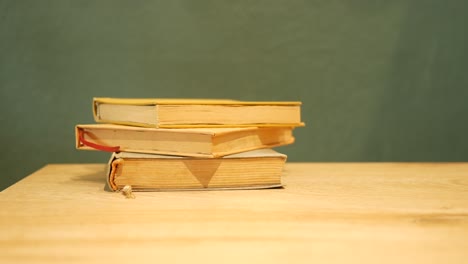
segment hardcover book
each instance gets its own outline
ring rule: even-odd
[[[292,134],[293,128],[289,127],[261,127],[225,128],[198,128],[176,129],[151,128],[106,124],[90,124],[88,125],[77,125],[75,131],[76,136],[75,143],[77,149],[92,150],[100,150],[112,152],[130,152],[185,156],[213,158],[251,150],[287,145],[293,143],[295,139]]]
[[[194,190],[237,189],[255,189],[281,187],[281,176],[287,156],[270,149],[261,149],[227,156],[220,158],[200,158],[121,152],[113,154],[109,162],[108,171],[108,186],[115,191],[120,190],[126,186],[131,186],[132,191]]]
[[[95,121],[99,123],[109,123],[148,127],[171,128],[204,127],[242,127],[253,126],[260,127],[283,126],[295,127],[304,125],[301,121],[300,111],[301,103],[296,101],[290,102],[274,101],[270,102],[262,101],[245,101],[227,100],[207,99],[203,100],[199,99],[141,99],[119,98],[93,98],[93,110]]]

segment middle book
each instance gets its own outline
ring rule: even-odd
[[[112,152],[117,152],[122,151],[129,152],[148,153],[183,156],[194,157],[210,157],[214,158],[223,156],[258,149],[269,148],[291,144],[295,141],[292,133],[293,127],[264,127],[260,128],[256,127],[234,128],[198,128],[176,129],[148,128],[106,124],[88,124],[86,125],[77,125],[75,130],[76,134],[76,148],[90,150],[104,150]]]

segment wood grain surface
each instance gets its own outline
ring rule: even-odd
[[[283,179],[286,188],[280,189],[236,191],[135,192],[136,199],[126,199],[122,194],[105,191],[104,164],[90,164],[48,165],[0,193],[0,263],[252,263],[468,263],[468,163],[287,163]]]

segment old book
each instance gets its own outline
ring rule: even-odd
[[[93,111],[95,120],[100,123],[109,123],[149,127],[172,128],[201,127],[229,127],[252,126],[290,126],[295,127],[304,125],[301,121],[300,110],[301,102],[271,102],[223,100],[209,99],[204,100],[198,99],[140,99],[118,98],[94,98],[93,103]]]
[[[235,128],[200,128],[174,129],[152,128],[137,127],[107,124],[76,125],[76,148],[88,150],[101,150],[113,152],[121,151],[198,157],[219,157],[231,154],[252,150],[264,148],[270,148],[283,145],[292,144],[295,140],[292,133],[293,128],[289,127],[267,127],[259,128],[255,127]]]
[[[270,149],[261,149],[227,156],[220,158],[197,158],[122,152],[113,154],[109,162],[108,171],[108,185],[113,190],[120,190],[126,186],[131,186],[132,190],[137,191],[190,190],[235,189],[254,189],[280,187],[282,171],[286,160],[286,156]]]

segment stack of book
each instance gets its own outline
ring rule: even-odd
[[[294,143],[293,128],[303,126],[300,115],[301,102],[260,102],[228,100],[155,99],[93,98],[93,112],[96,124],[76,125],[76,149],[106,151],[112,153],[109,163],[107,174],[108,186],[115,191],[120,190],[126,186],[131,186],[134,191],[227,189],[250,189],[280,187],[282,171],[286,160],[286,155],[276,152],[270,148]]]

